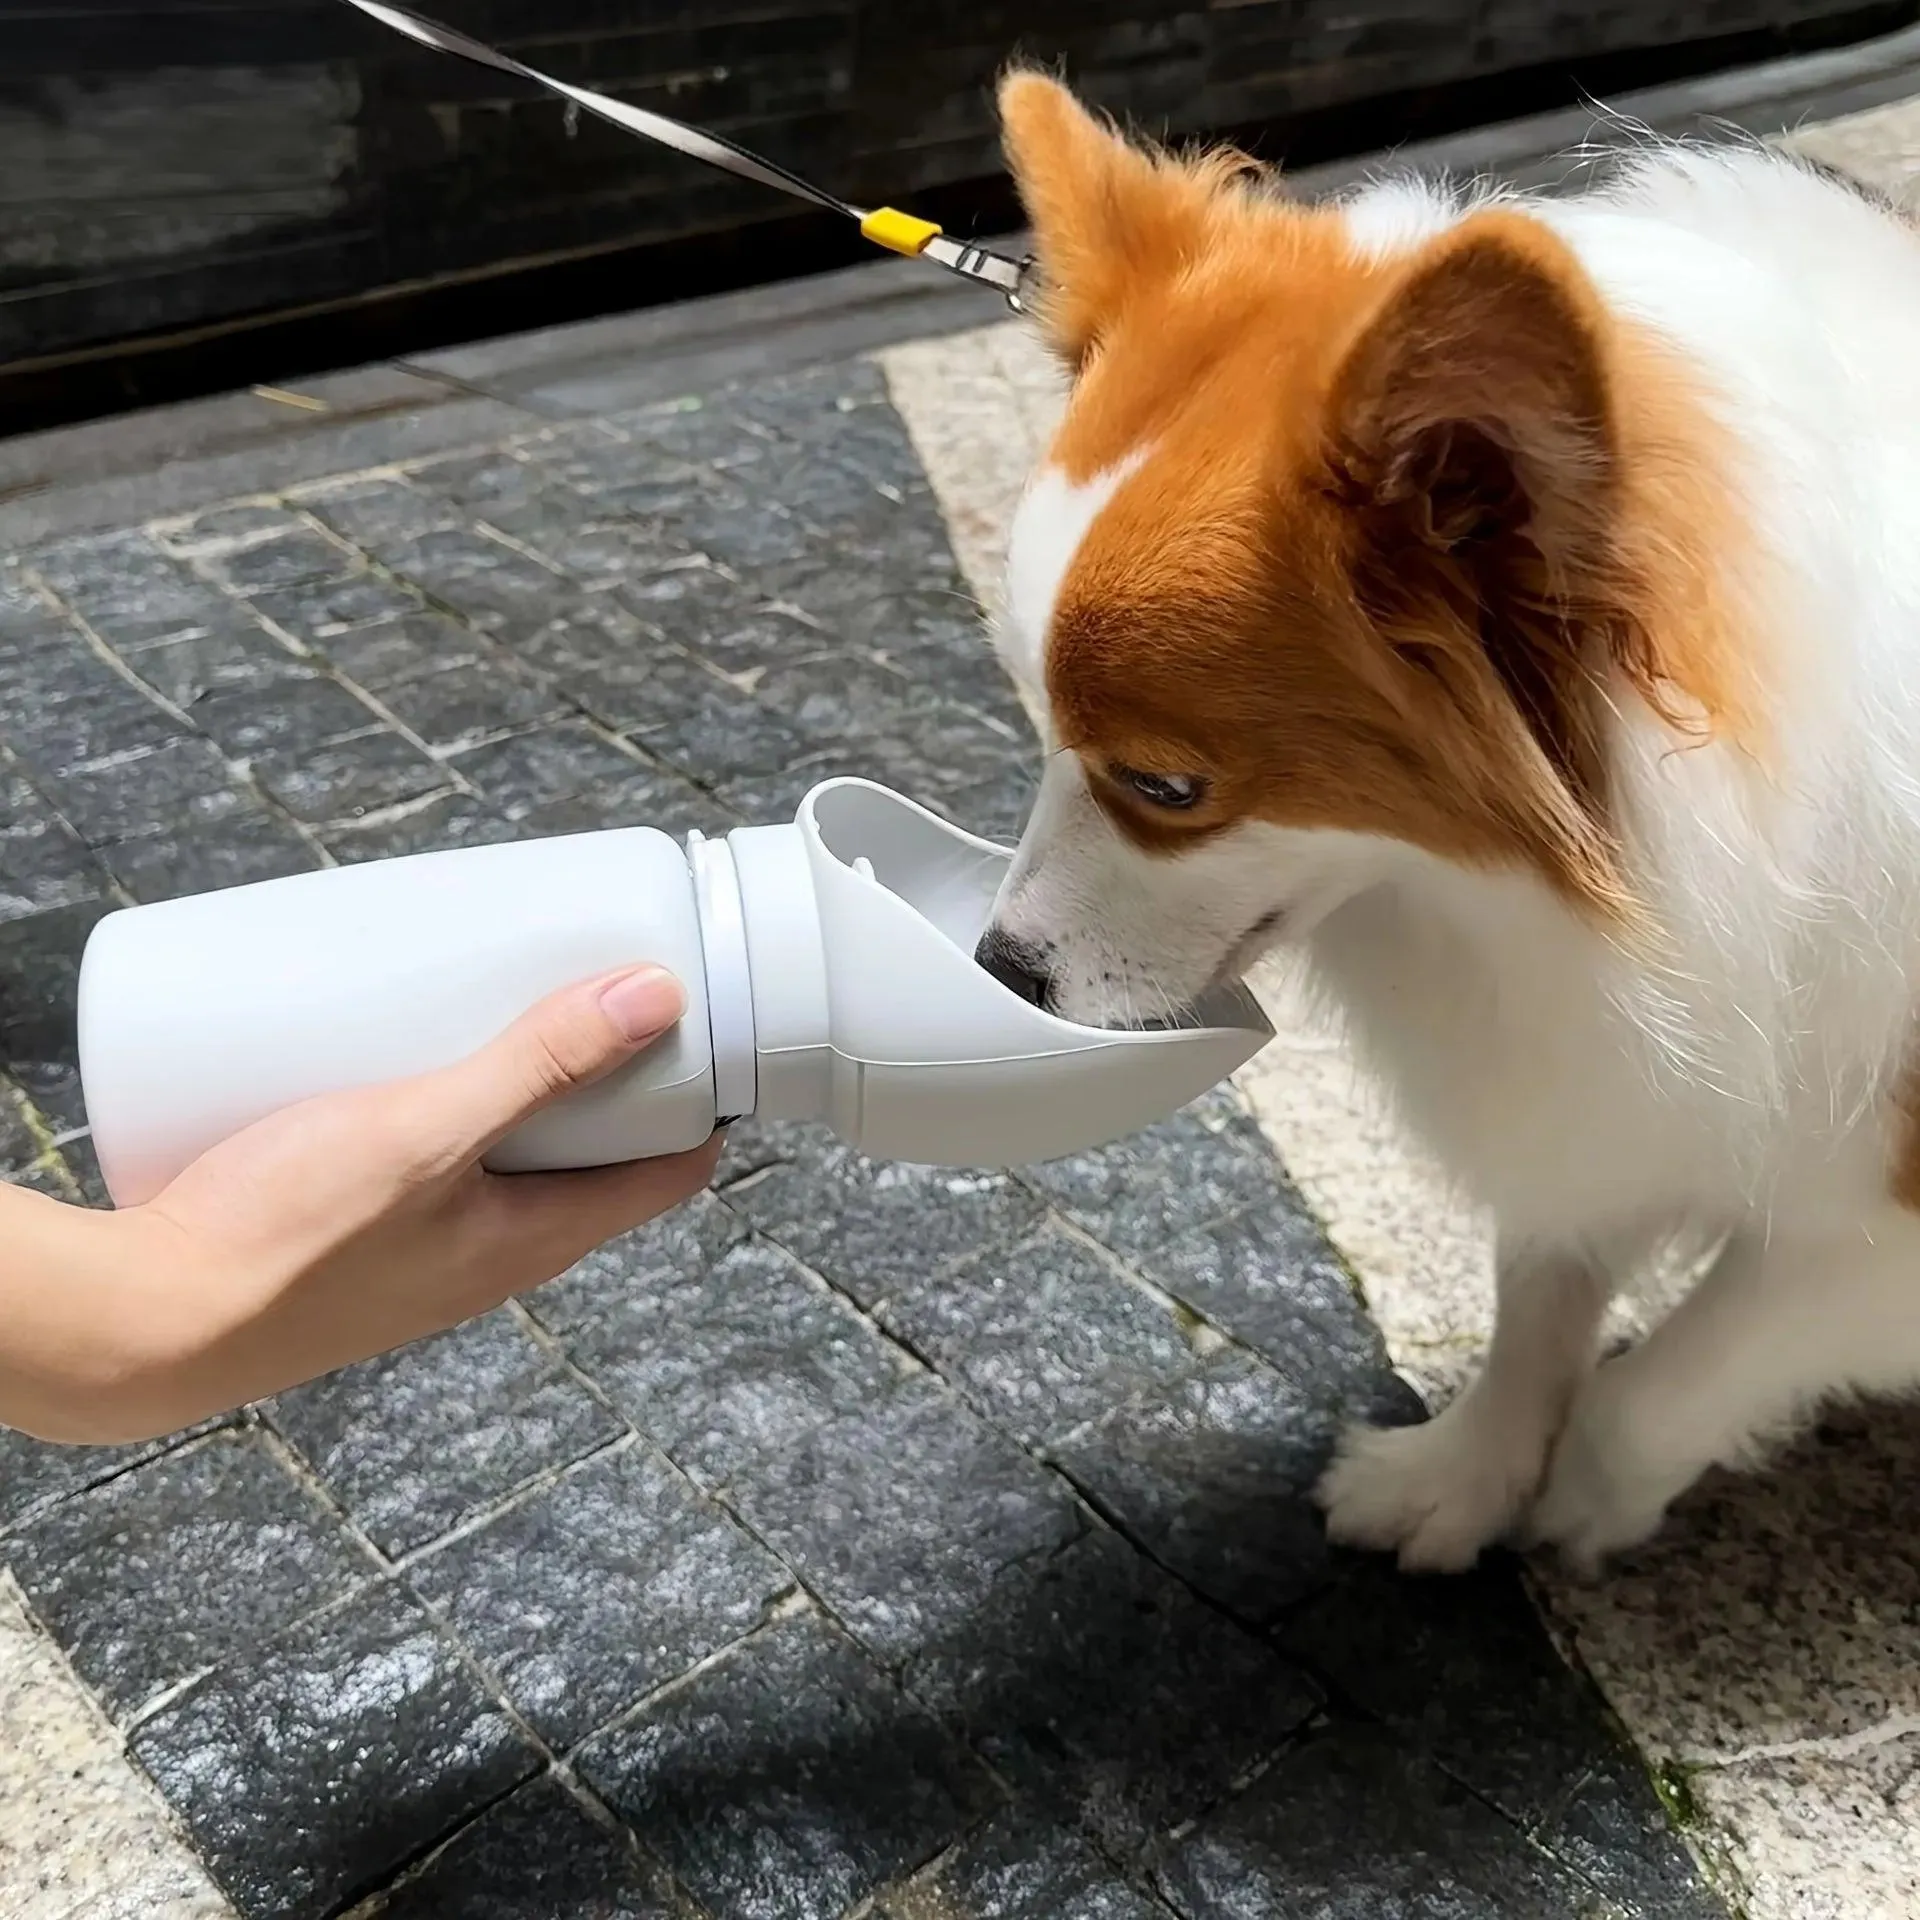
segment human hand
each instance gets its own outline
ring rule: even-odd
[[[597,1245],[691,1196],[713,1177],[720,1137],[682,1155],[584,1172],[496,1175],[481,1168],[481,1157],[532,1113],[613,1070],[674,1024],[686,1004],[678,981],[651,966],[604,977],[555,994],[465,1061],[415,1079],[315,1098],[271,1116],[210,1150],[151,1201],[119,1213],[89,1213],[13,1189],[0,1197],[0,1419],[50,1438],[100,1442],[158,1434],[456,1324],[558,1274]]]

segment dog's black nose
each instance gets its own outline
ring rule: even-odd
[[[1037,1007],[1044,1007],[1050,983],[1044,955],[1039,949],[1010,935],[998,927],[990,927],[977,944],[974,955],[977,963],[1011,991]]]

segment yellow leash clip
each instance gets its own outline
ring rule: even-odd
[[[877,245],[908,257],[920,257],[934,239],[941,237],[943,231],[937,224],[889,207],[884,207],[867,213],[859,220],[862,234]]]
[[[383,0],[345,0],[360,11],[419,44],[531,82],[617,126],[717,168],[855,219],[867,240],[906,257],[928,259],[956,275],[998,290],[1015,312],[1024,312],[1023,296],[1032,263],[948,237],[938,225],[892,208],[860,210],[799,176],[721,136],[696,129],[665,116],[556,79],[448,27]]]

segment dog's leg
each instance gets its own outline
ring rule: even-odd
[[[1471,1565],[1482,1549],[1510,1531],[1540,1486],[1554,1438],[1583,1378],[1593,1366],[1598,1326],[1612,1290],[1616,1268],[1593,1252],[1529,1251],[1502,1255],[1497,1264],[1497,1319],[1487,1361],[1471,1386],[1427,1424],[1402,1429],[1351,1428],[1318,1490],[1332,1538],[1344,1544],[1396,1551],[1407,1570],[1456,1571]]]
[[[1586,1567],[1644,1539],[1657,1528],[1669,1504],[1712,1465],[1741,1466],[1835,1392],[1906,1391],[1920,1381],[1920,1220],[1891,1208],[1848,1232],[1742,1231],[1674,1312],[1640,1346],[1597,1368],[1574,1402],[1528,1530]]]

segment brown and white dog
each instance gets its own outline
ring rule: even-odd
[[[1006,81],[1002,116],[1048,288],[1042,322],[1073,378],[1065,420],[1017,515],[1000,645],[1051,735],[1044,784],[982,950],[1033,997],[1075,1019],[1115,1023],[1181,1003],[1279,943],[1297,948],[1408,1123],[1497,1222],[1499,1325],[1480,1381],[1427,1427],[1351,1435],[1322,1488],[1333,1533],[1425,1567],[1456,1567],[1521,1526],[1588,1559],[1641,1539],[1709,1464],[1739,1460],[1828,1394],[1920,1385],[1920,543],[1920,240],[1892,213],[1789,159],[1760,150],[1650,149],[1606,190],[1550,203],[1388,180],[1329,206],[1298,205],[1234,157],[1170,158],[1128,146],[1043,76]],[[1644,1345],[1596,1365],[1606,1300],[1657,1243],[1683,1229],[1725,1240],[1706,1277]]]

